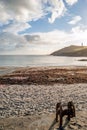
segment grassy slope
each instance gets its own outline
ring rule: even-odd
[[[77,46],[71,45],[73,46],[69,46],[59,50],[52,53],[51,55],[60,56],[87,56],[87,46]]]

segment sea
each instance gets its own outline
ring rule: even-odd
[[[72,57],[60,56],[44,55],[0,55],[0,67],[5,67],[9,66],[16,67],[26,67],[30,66],[31,67],[46,66],[87,66],[87,61],[78,61],[81,59],[87,59],[87,57]]]

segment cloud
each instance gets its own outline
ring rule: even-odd
[[[87,27],[81,26],[76,26],[75,28],[74,26],[70,32],[67,32],[59,30],[55,30],[50,32],[38,33],[39,32],[29,35],[30,38],[31,36],[32,39],[32,43],[35,43],[35,45],[37,45],[38,42],[38,45],[42,44],[44,46],[48,46],[49,44],[49,48],[52,48],[54,44],[55,51],[57,48],[61,48],[61,47],[73,44],[79,44],[83,41],[85,41],[86,43],[87,39],[86,41],[87,37],[86,39],[87,35]],[[33,36],[37,36],[39,37],[37,41],[35,42],[34,41],[33,38],[32,37],[35,37]],[[27,38],[28,36],[28,35],[27,33]]]
[[[65,0],[68,5],[72,5],[76,3],[77,2],[79,1],[77,0]]]
[[[3,32],[8,32],[16,34],[19,32],[23,31],[28,28],[32,28],[30,27],[32,26],[27,23],[25,23],[19,22],[21,23],[17,22],[15,22],[10,24],[6,27],[5,28],[4,30],[3,28]]]
[[[25,0],[14,0],[16,1],[12,0],[2,0],[4,1],[0,0],[0,6],[1,4],[0,8],[1,6],[0,11],[2,8],[2,12],[4,12],[5,14],[5,11],[8,16],[9,13],[10,19],[14,19],[18,21],[23,21],[21,22],[29,20],[30,21],[34,19],[36,19],[42,16],[43,15],[42,6],[41,0],[38,0],[38,2],[35,0],[27,0],[29,1]],[[9,19],[7,16],[7,21]]]
[[[82,25],[80,26],[76,26],[72,28],[71,32],[75,33],[73,34],[78,34],[78,35],[82,34],[83,38],[87,32],[87,26]]]
[[[54,22],[56,18],[61,18],[59,17],[63,16],[66,11],[66,8],[62,0],[51,0],[51,3],[50,3],[52,7],[51,10],[52,13],[51,18],[48,18],[49,22],[52,23]]]
[[[82,17],[81,19],[81,16],[77,16],[73,17],[71,21],[68,22],[68,24],[74,25],[78,23],[80,20],[81,22]]]
[[[24,37],[12,34],[13,33],[0,33],[0,51],[11,51],[16,49],[17,48],[21,48],[22,47],[23,48],[26,44],[26,39],[25,41]]]
[[[67,32],[58,30],[56,30],[49,32],[40,33],[40,32],[29,34],[23,35],[23,33],[20,37],[19,32],[20,32],[25,30],[31,28],[30,22],[33,21],[43,18],[44,18],[46,15],[50,24],[51,23],[52,24],[57,19],[65,15],[65,14],[68,9],[65,5],[64,0],[0,0],[0,25],[2,25],[2,27],[0,31],[0,54],[49,54],[53,51],[55,51],[58,47],[58,49],[63,47],[64,46],[69,44],[82,42],[83,40],[87,41],[86,40],[87,29],[79,26],[74,27],[71,32]],[[77,16],[67,23],[74,25],[81,20],[81,16]],[[79,0],[65,0],[68,5],[74,5]],[[51,15],[49,18],[48,17],[50,15]]]
[[[49,54],[56,50],[57,50],[65,46],[71,45],[72,44],[79,45],[83,42],[84,44],[84,46],[87,41],[87,27],[81,26],[76,26],[75,28],[74,26],[70,32],[60,31],[62,30],[56,30],[49,32],[40,33],[40,32],[24,35],[21,35],[21,36],[10,33],[6,32],[8,33],[1,33],[0,36],[0,54]]]
[[[38,35],[24,35],[24,36],[28,42],[34,42],[35,41],[36,42],[40,40],[40,36]]]
[[[87,45],[87,26],[81,25],[82,26],[77,26],[73,27],[71,31],[72,36],[72,40],[75,44],[75,40],[77,44],[78,43],[81,45],[82,42],[85,43],[83,44],[87,46],[86,43]]]
[[[49,23],[51,23],[51,24],[58,18],[62,17],[66,13],[67,9],[65,6],[64,1],[62,0],[0,0],[0,25],[5,26],[4,27],[2,30],[2,32],[8,32],[16,34],[20,32],[30,28],[31,27],[30,23],[31,21],[35,21],[42,18],[49,15],[47,14],[49,14],[52,16],[48,18]],[[68,0],[66,0],[67,3],[73,5],[76,1],[77,0],[72,0],[72,2],[71,2]],[[10,21],[13,21],[11,24]],[[3,25],[8,25],[6,26]]]
[[[58,18],[59,18],[63,16],[67,10],[66,8],[63,0],[0,0],[0,22],[3,24],[5,24],[9,22],[9,20],[12,20],[18,23],[18,22],[21,23],[26,23],[31,21],[35,21],[42,18],[50,13],[52,17],[48,18],[49,23],[53,23],[57,17]],[[78,0],[66,0],[67,3],[72,5],[73,4]],[[12,25],[15,26],[15,24]]]
[[[12,19],[10,15],[8,15],[10,14],[5,11],[5,7],[3,5],[1,0],[0,1],[0,22],[4,24],[8,22],[9,19]]]
[[[56,18],[58,18],[62,16],[66,10],[65,6],[63,2],[63,0],[36,0],[38,1],[34,0],[27,0],[29,1],[25,0],[0,0],[0,10],[2,13],[0,15],[1,15],[0,19],[1,17],[0,21],[3,22],[5,22],[11,19],[11,20],[13,19],[17,21],[18,22],[24,22],[29,21],[36,20],[43,17],[45,15],[49,13],[49,12],[53,14],[52,15],[50,19],[49,17],[49,22],[52,23],[54,22]],[[49,3],[49,6],[47,6],[47,3]]]
[[[0,0],[0,22],[2,25],[7,24],[8,24],[10,20],[14,22],[3,30],[6,31],[18,32],[24,30],[27,28],[27,29],[31,27],[28,23],[28,22],[37,20],[41,18],[45,15],[45,10],[44,12],[42,5],[43,7],[44,2],[41,0],[35,1],[37,0]]]

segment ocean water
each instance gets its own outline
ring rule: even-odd
[[[48,55],[50,56],[44,55],[0,55],[0,67],[5,66],[6,66],[21,67],[19,66],[23,67],[30,66],[30,67],[33,66],[31,67],[36,66],[87,66],[87,61],[77,61],[80,59],[85,59],[83,58],[87,59],[87,57],[68,57],[56,56],[52,56]]]

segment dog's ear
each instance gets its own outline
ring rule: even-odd
[[[74,105],[72,101],[69,101],[67,105],[68,107],[69,108]]]
[[[75,117],[76,116],[75,111],[75,107],[73,102],[71,101],[69,102],[68,103],[68,109],[70,110],[71,108],[72,112],[72,117]]]
[[[58,108],[61,104],[61,102],[60,102],[56,104],[56,108]]]

